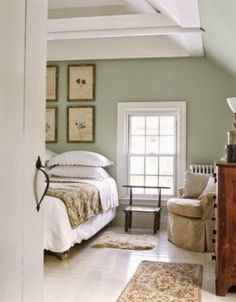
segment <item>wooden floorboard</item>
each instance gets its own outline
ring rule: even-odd
[[[202,296],[202,302],[236,302],[236,292],[229,292],[225,298],[215,296],[214,279],[214,262],[211,262],[211,253],[197,253],[178,248],[167,240],[167,233],[165,229],[162,229],[157,232],[158,243],[155,249],[144,251],[133,251],[114,249],[96,249],[91,247],[92,242],[96,237],[71,249],[68,259],[63,261],[50,255],[45,255],[44,286],[44,302],[115,302],[117,298],[135,271],[139,263],[143,260],[161,261],[170,262],[183,262],[203,264],[204,268],[204,272]],[[133,228],[131,232],[137,234],[142,234],[146,233],[153,236],[152,228],[144,229]],[[124,233],[123,226],[117,227],[110,227],[105,230],[112,230],[120,233]]]

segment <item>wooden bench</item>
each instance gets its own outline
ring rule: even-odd
[[[128,185],[123,185],[123,187],[129,188],[129,193],[130,191],[129,198],[129,206],[124,209],[125,217],[125,232],[129,232],[127,231],[132,228],[132,214],[133,212],[140,213],[149,213],[154,214],[154,222],[153,231],[155,235],[157,231],[160,227],[160,216],[162,208],[161,205],[161,189],[168,189],[171,187],[157,186],[148,186]],[[158,202],[157,206],[144,206],[146,205],[137,206],[133,205],[133,188],[156,189],[158,190]]]

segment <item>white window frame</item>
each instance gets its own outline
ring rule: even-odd
[[[141,117],[150,116],[171,116],[175,118],[175,122],[177,121],[176,114],[176,112],[174,111],[167,110],[160,112],[160,110],[157,111],[153,109],[152,111],[149,110],[148,112],[143,110],[141,111],[134,111],[133,110],[131,114],[128,113],[128,136],[127,153],[127,160],[128,164],[127,173],[128,176],[127,181],[129,185],[129,183],[128,179],[130,175],[130,167],[129,165],[130,161],[129,157],[138,155],[139,154],[135,154],[129,153],[130,149],[130,145],[131,141],[130,140],[131,136],[130,129],[130,123],[129,121],[130,117],[135,116],[143,116]],[[178,123],[175,123],[175,132],[174,136],[175,140],[175,150],[174,154],[162,154],[158,153],[158,154],[153,153],[149,154],[144,153],[142,156],[147,157],[153,156],[159,159],[163,156],[169,156],[173,158],[174,169],[176,168],[177,148],[176,143],[177,137],[177,133],[176,124]],[[157,194],[150,194],[140,193],[136,196],[141,199],[146,199],[153,200],[157,198]],[[173,179],[174,183],[173,184],[173,192],[176,192],[176,176],[174,171]],[[166,197],[162,190],[162,197]],[[155,175],[159,178],[160,175]],[[160,136],[160,132],[159,134],[155,136]],[[144,161],[144,165],[146,165],[145,160]],[[158,192],[157,189],[156,192]],[[170,196],[169,194],[168,197]]]
[[[128,184],[128,169],[127,165],[128,161],[127,155],[128,145],[128,116],[135,112],[141,112],[143,111],[148,112],[159,111],[175,113],[177,121],[177,144],[176,169],[177,167],[176,183],[177,187],[183,184],[184,180],[184,172],[186,168],[186,102],[184,101],[175,102],[169,101],[163,102],[122,102],[118,103],[117,122],[117,166],[116,164],[117,172],[117,183],[119,198],[122,199],[128,199],[127,190],[121,186],[124,184]]]

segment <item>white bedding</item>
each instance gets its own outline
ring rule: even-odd
[[[118,201],[117,189],[116,184],[113,178],[110,177],[103,180],[99,180],[63,178],[60,179],[61,182],[65,182],[69,181],[74,183],[78,182],[86,182],[95,185],[98,189],[100,194],[103,213],[98,215],[97,216],[82,224],[76,229],[72,229],[70,224],[65,205],[60,199],[54,197],[46,196],[43,203],[44,219],[44,249],[46,249],[55,252],[62,252],[66,251],[76,243],[79,243],[83,240],[88,239],[101,229],[114,218]],[[59,186],[58,182],[53,183],[54,179],[52,177],[50,186]]]

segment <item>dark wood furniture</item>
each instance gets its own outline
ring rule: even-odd
[[[129,198],[129,206],[124,209],[125,217],[125,232],[128,232],[128,229],[132,228],[132,214],[133,212],[140,213],[149,213],[154,214],[154,222],[153,231],[155,235],[157,231],[160,227],[160,214],[162,209],[161,206],[161,189],[169,189],[169,187],[159,186],[148,186],[128,185],[123,185],[123,187],[129,188],[129,193],[130,191]],[[157,189],[158,191],[158,202],[157,206],[137,206],[133,205],[133,188],[140,188]]]
[[[216,268],[216,295],[225,296],[230,287],[236,286],[236,164],[234,164],[223,162],[217,163],[218,171],[217,179],[218,181],[217,203],[215,204],[216,210],[216,230],[213,231],[216,236],[216,248],[215,252]]]

